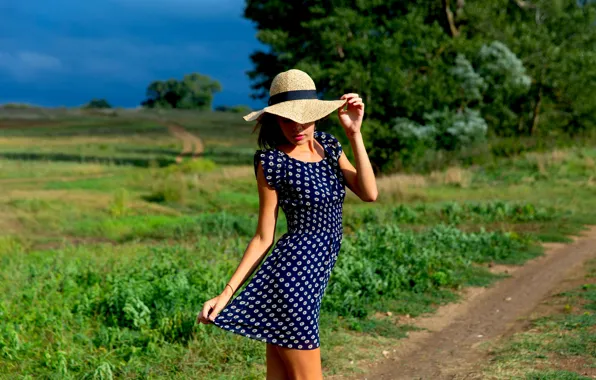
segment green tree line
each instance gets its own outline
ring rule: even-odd
[[[146,94],[146,99],[141,103],[143,107],[152,108],[169,108],[210,110],[212,105],[213,95],[221,90],[221,84],[207,76],[195,73],[185,75],[181,80],[172,78],[164,81],[160,80],[154,81],[148,86]]]
[[[292,68],[302,69],[313,77],[322,98],[336,98],[345,92],[358,92],[367,104],[367,137],[371,144],[371,158],[379,169],[390,169],[415,159],[426,150],[457,150],[482,141],[489,136],[522,136],[571,135],[594,131],[596,124],[596,4],[583,0],[416,0],[310,0],[302,2],[289,2],[281,0],[247,0],[244,16],[256,24],[258,40],[268,47],[252,54],[253,69],[249,72],[254,98],[266,99],[271,80],[278,72]]]

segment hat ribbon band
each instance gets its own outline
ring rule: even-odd
[[[279,93],[270,97],[268,104],[269,106],[277,104],[282,102],[295,100],[312,99],[317,99],[317,95],[316,90],[293,90],[295,91],[290,91]]]

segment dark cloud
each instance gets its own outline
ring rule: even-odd
[[[22,83],[37,79],[47,73],[58,73],[63,69],[61,60],[53,56],[27,51],[18,51],[14,53],[0,52],[0,73],[3,71],[8,78],[12,78],[17,82]]]
[[[247,104],[261,106],[249,99],[250,85],[245,73],[251,66],[248,55],[259,47],[253,26],[241,17],[243,2],[239,0],[163,0],[159,1],[113,0],[86,2],[71,0],[46,1],[31,0],[21,4],[13,3],[3,9],[5,16],[0,28],[0,102],[21,101],[46,105],[79,105],[94,97],[105,97],[114,104],[128,107],[137,105],[143,98],[146,87],[151,80],[183,77],[185,73],[198,72],[211,76],[222,83],[224,91],[216,96],[216,104]]]

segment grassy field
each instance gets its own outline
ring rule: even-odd
[[[489,364],[483,374],[483,378],[492,379],[517,379],[576,380],[593,379],[596,375],[596,337],[594,330],[596,323],[596,260],[587,263],[581,276],[568,282],[566,290],[554,295],[544,302],[523,331],[513,335],[492,350]]]
[[[157,115],[130,112],[117,115],[65,115],[48,111],[23,120],[22,114],[0,115],[0,186],[4,196],[0,200],[0,378],[212,378],[216,379],[261,378],[264,372],[264,345],[209,326],[195,326],[195,315],[204,301],[222,291],[255,230],[258,200],[252,162],[256,137],[238,115],[181,113]],[[458,290],[466,286],[487,286],[500,278],[487,270],[493,263],[520,264],[541,254],[540,241],[565,241],[588,223],[595,223],[596,149],[583,147],[497,160],[482,167],[455,168],[423,175],[398,174],[378,178],[379,202],[363,203],[350,193],[344,208],[345,241],[322,306],[321,337],[325,374],[358,372],[359,363],[377,357],[389,342],[405,337],[412,326],[396,323],[400,315],[416,316],[458,299]],[[204,140],[205,156],[175,164],[182,143],[168,133],[163,118],[174,120]],[[285,219],[281,211],[276,236],[286,232]]]

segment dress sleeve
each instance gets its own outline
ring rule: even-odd
[[[267,183],[276,190],[279,189],[284,173],[284,168],[282,164],[283,163],[281,157],[273,150],[264,150],[258,149],[254,155],[254,167],[255,177],[257,177],[258,164],[261,163]]]
[[[335,136],[327,132],[320,132],[321,138],[321,139],[326,145],[332,153],[334,157],[333,157],[335,161],[339,160],[343,150],[341,144]]]
[[[327,150],[332,156],[331,164],[334,170],[342,185],[346,186],[345,178],[343,172],[340,167],[339,163],[339,159],[343,151],[341,144],[336,137],[329,133],[321,131],[319,135],[320,137],[320,141],[326,146]]]

